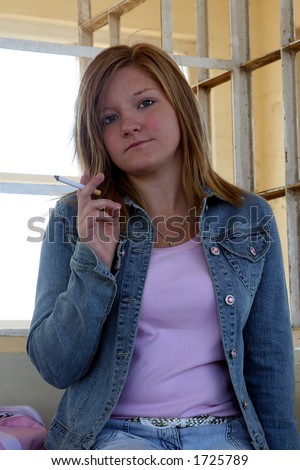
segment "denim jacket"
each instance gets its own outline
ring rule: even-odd
[[[72,195],[60,199],[51,215],[42,247],[36,297],[36,304],[27,342],[27,351],[33,363],[43,378],[55,387],[65,389],[45,442],[48,449],[91,449],[97,436],[113,412],[123,388],[130,365],[138,323],[142,294],[153,243],[154,231],[146,213],[131,200],[127,200],[130,216],[125,232],[121,234],[112,271],[109,271],[93,251],[79,241],[76,226],[77,205],[76,196]],[[223,345],[233,387],[255,449],[300,449],[294,406],[294,370],[293,347],[288,303],[280,242],[272,210],[265,200],[255,195],[246,195],[243,206],[238,208],[208,191],[199,216],[199,226],[214,287],[221,325]]]

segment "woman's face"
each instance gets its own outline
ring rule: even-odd
[[[131,177],[145,177],[166,171],[181,171],[181,149],[180,144],[181,138],[179,124],[174,110],[165,95],[160,85],[141,69],[133,66],[128,66],[118,70],[110,80],[107,86],[100,113],[100,118],[104,126],[103,136],[106,149],[113,163]]]

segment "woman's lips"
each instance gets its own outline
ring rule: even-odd
[[[138,141],[134,142],[131,144],[129,146],[126,150],[127,151],[133,148],[137,147],[150,141],[151,140],[141,140],[143,141]]]

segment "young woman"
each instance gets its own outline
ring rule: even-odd
[[[166,52],[149,44],[138,44],[131,47],[123,45],[107,48],[96,57],[85,72],[78,95],[74,136],[77,154],[83,169],[84,189],[61,199],[52,214],[42,248],[35,309],[27,343],[29,356],[44,379],[54,386],[65,390],[47,437],[46,448],[54,449],[299,449],[299,437],[294,411],[293,347],[280,242],[272,210],[264,199],[246,193],[222,179],[212,170],[207,134],[195,96],[180,70]],[[102,189],[100,197],[92,196],[96,188]]]

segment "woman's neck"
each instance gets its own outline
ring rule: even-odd
[[[183,190],[181,182],[180,180],[174,181],[169,178],[161,179],[160,180],[156,179],[147,181],[143,180],[133,181],[133,182],[145,205],[146,211],[151,219],[161,216],[167,217],[174,216],[186,216],[190,208],[187,198]]]
[[[155,180],[146,184],[140,180],[136,183],[134,182],[136,188],[144,202],[146,211],[150,218],[156,232],[154,247],[165,248],[181,244],[195,237],[199,230],[198,217],[198,208],[190,206],[188,199],[182,187],[181,181],[176,183],[170,181],[161,181]]]

